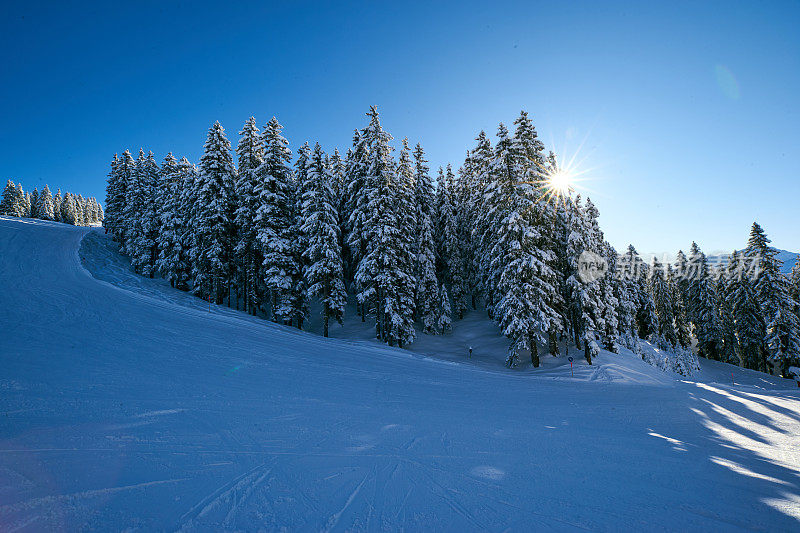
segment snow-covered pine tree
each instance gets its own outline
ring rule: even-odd
[[[135,182],[136,162],[129,150],[126,149],[119,158],[118,169],[120,182],[120,186],[116,191],[117,195],[115,199],[117,203],[119,211],[115,217],[115,239],[119,241],[124,249],[130,224],[130,221],[126,218],[129,213],[129,209],[127,204],[129,195],[128,188]]]
[[[141,149],[130,173],[126,174],[127,182],[125,188],[126,198],[125,196],[123,217],[124,223],[121,228],[123,248],[123,253],[132,258],[139,255],[138,246],[141,227],[139,220],[144,211],[145,201],[145,188],[143,184],[146,179],[146,171],[145,167],[146,159],[143,149]],[[77,198],[72,197],[75,205],[76,224],[80,223],[80,214],[78,210]]]
[[[37,217],[43,220],[52,220],[54,219],[52,194],[47,183],[38,198],[36,210],[37,212]]]
[[[787,373],[789,367],[800,363],[800,320],[795,313],[797,303],[791,296],[790,280],[780,272],[781,263],[777,257],[777,251],[769,245],[770,241],[759,224],[754,221],[747,246],[744,251],[744,256],[751,264],[753,275],[752,281],[755,299],[759,304],[766,327],[766,331],[762,351],[772,365],[777,366],[785,378]]]
[[[483,198],[484,212],[479,224],[482,231],[480,244],[481,256],[480,268],[483,273],[485,302],[490,318],[499,320],[496,307],[501,297],[499,288],[500,280],[505,264],[502,254],[498,254],[499,228],[503,225],[510,212],[511,207],[509,199],[516,195],[510,175],[513,167],[512,141],[505,125],[501,123],[498,128],[498,140],[495,146],[494,153],[490,160]]]
[[[434,192],[429,173],[429,169],[422,146],[418,142],[414,151],[414,192],[416,200],[416,242],[415,246],[416,258],[416,266],[415,273],[417,281],[416,296],[416,305],[417,315],[423,324],[423,333],[434,334],[438,332],[438,323],[440,312],[439,284],[436,275],[435,243],[433,233],[433,222]]]
[[[650,291],[655,307],[655,311],[658,321],[658,335],[670,345],[674,347],[678,345],[677,334],[675,330],[674,309],[675,304],[672,298],[673,294],[668,283],[664,265],[654,256],[650,267],[649,286]]]
[[[718,310],[716,288],[716,284],[711,274],[706,257],[694,241],[691,247],[687,265],[687,275],[688,279],[687,292],[689,298],[688,307],[688,315],[693,324],[698,344],[698,351],[701,356],[711,359],[719,360],[724,341]]]
[[[449,163],[444,175],[444,180],[437,184],[437,201],[439,213],[439,222],[438,233],[440,241],[440,262],[442,269],[442,277],[450,287],[450,295],[453,301],[453,315],[460,321],[467,309],[467,288],[464,273],[464,263],[462,254],[460,236],[461,232],[457,222],[458,207],[456,197],[456,186],[452,168]],[[440,170],[440,180],[442,175]]]
[[[800,319],[800,258],[797,258],[795,264],[794,264],[790,274],[790,295],[797,305],[795,307],[795,313]]]
[[[227,298],[229,306],[233,281],[233,275],[231,267],[234,241],[233,220],[234,206],[233,201],[235,172],[231,152],[231,146],[220,123],[216,121],[209,130],[201,159],[196,198],[198,205],[194,227],[197,247],[193,292],[204,298],[211,298],[219,305]]]
[[[281,135],[282,127],[274,116],[268,123],[262,134],[262,144],[264,151],[264,161],[257,171],[257,180],[254,186],[255,205],[257,205],[254,222],[259,248],[263,258],[261,276],[266,290],[270,292],[271,309],[269,314],[274,322],[282,321],[288,323],[292,318],[291,309],[284,305],[293,287],[291,274],[299,269],[292,242],[293,218],[292,196],[293,192],[292,170],[289,165],[292,157],[287,140]]]
[[[75,225],[77,224],[77,214],[75,202],[75,197],[69,192],[65,194],[61,207],[61,216],[64,223]]]
[[[177,164],[177,171],[181,180],[179,201],[180,205],[179,210],[181,214],[183,225],[183,230],[180,235],[181,241],[184,251],[187,284],[186,291],[194,287],[194,275],[198,252],[196,226],[198,207],[197,199],[199,178],[199,169],[184,156]]]
[[[354,277],[358,266],[366,253],[366,240],[364,230],[364,224],[369,216],[367,191],[365,187],[366,183],[366,159],[369,147],[365,144],[361,131],[356,130],[353,139],[353,147],[348,151],[345,166],[344,204],[346,216],[344,220],[346,249],[345,254],[345,279],[353,282],[355,291],[360,291]],[[363,305],[358,301],[358,312],[363,322],[366,318],[366,312]]]
[[[29,197],[30,211],[30,215],[29,213],[30,218],[39,218],[38,211],[38,205],[39,193],[37,188],[34,188],[30,193]]]
[[[300,229],[306,247],[304,253],[306,261],[305,274],[308,298],[318,297],[322,305],[323,336],[328,337],[330,319],[341,323],[346,301],[346,295],[343,278],[343,268],[339,235],[338,213],[335,194],[331,185],[333,178],[326,168],[325,155],[317,142],[309,162],[300,211]]]
[[[729,271],[727,282],[727,296],[731,302],[740,358],[744,367],[749,369],[758,370],[765,359],[762,355],[763,341],[766,335],[766,325],[753,289],[753,282],[749,276],[744,275],[747,269],[747,259],[742,252],[735,252],[731,259],[734,265]]]
[[[490,297],[487,293],[488,281],[487,254],[492,244],[492,234],[488,231],[490,220],[493,215],[485,204],[485,195],[491,180],[491,164],[493,157],[493,150],[490,142],[485,132],[481,131],[476,138],[477,145],[470,153],[470,170],[472,174],[472,187],[469,198],[469,202],[473,207],[471,217],[471,245],[472,255],[468,259],[472,264],[469,270],[473,277],[469,282],[475,299],[483,298],[488,312],[492,308],[489,304]]]
[[[396,300],[394,304],[395,311],[391,314],[390,335],[401,347],[412,343],[415,337],[414,320],[416,313],[415,291],[417,286],[416,269],[416,256],[414,252],[414,245],[416,241],[416,200],[414,182],[414,171],[407,139],[404,138],[398,160],[396,175],[396,185],[393,191],[395,209],[397,210],[399,237],[395,243],[398,265],[396,276]]]
[[[13,216],[18,216],[15,206],[17,195],[16,187],[13,182],[9,179],[3,191],[2,200],[0,204],[0,215]]]
[[[716,287],[718,298],[717,302],[718,306],[717,312],[720,318],[723,340],[723,345],[720,356],[722,361],[732,364],[739,365],[741,361],[740,353],[741,351],[736,332],[735,316],[733,300],[733,294],[735,290],[735,279],[740,266],[740,256],[736,250],[728,258],[727,264],[721,267],[721,274],[717,280]]]
[[[300,229],[300,217],[302,198],[309,185],[308,178],[311,150],[310,145],[306,141],[297,151],[293,180],[292,195],[290,204],[292,211],[292,223],[290,227],[291,236],[290,240],[293,250],[296,268],[290,272],[292,289],[287,293],[284,304],[289,311],[292,320],[298,329],[302,329],[303,325],[309,314],[307,293],[308,293],[304,272],[307,264],[303,251],[308,247],[304,235]]]
[[[685,349],[691,349],[691,329],[687,317],[686,307],[672,265],[667,264],[667,281],[672,297],[673,306],[672,311],[674,319],[676,337],[679,346]]]
[[[495,309],[495,316],[504,334],[512,340],[509,365],[516,361],[518,351],[523,348],[530,350],[533,367],[539,367],[538,343],[548,341],[545,333],[560,326],[560,316],[552,306],[560,297],[554,284],[557,275],[549,264],[555,259],[550,252],[542,249],[544,237],[540,230],[543,213],[536,205],[540,194],[530,176],[531,161],[522,161],[525,157],[522,146],[505,140],[505,128],[501,125],[499,133],[500,140],[497,145],[499,149],[493,170],[493,180],[496,185],[494,192],[494,202],[505,215],[497,220],[494,229],[497,235],[495,244],[491,251],[498,300]]]
[[[262,269],[263,258],[258,241],[255,221],[258,208],[258,198],[255,192],[259,181],[258,171],[264,160],[264,148],[262,139],[254,117],[250,117],[239,133],[240,139],[236,150],[238,157],[238,173],[235,184],[236,196],[239,204],[235,214],[236,237],[237,241],[234,250],[237,268],[237,285],[244,304],[245,311],[251,314],[255,313],[263,297],[262,291],[263,281],[259,280]]]
[[[61,217],[61,204],[63,200],[63,196],[61,191],[59,187],[56,193],[53,197],[53,219],[58,222],[62,222]]]
[[[17,186],[18,195],[20,196],[20,201],[22,208],[22,216],[27,218],[31,217],[31,199],[29,194],[25,192],[20,182]]]
[[[602,342],[606,349],[613,352],[618,352],[619,323],[617,312],[618,303],[615,294],[615,286],[616,280],[611,276],[603,276],[594,283],[590,284],[590,292],[592,305],[590,309],[594,316],[595,332],[596,339]],[[587,198],[585,214],[587,232],[587,240],[590,250],[605,258],[609,267],[614,269],[616,261],[616,252],[610,244],[605,241],[598,222],[599,212],[591,200]]]
[[[23,188],[21,183],[17,183],[16,187],[17,195],[16,206],[20,217],[30,217],[31,211],[30,198],[25,192]]]
[[[544,185],[548,164],[544,155],[544,145],[539,139],[535,128],[525,111],[521,111],[520,115],[514,122],[516,127],[511,148],[514,178],[520,190],[523,208],[521,214],[534,232],[527,234],[527,253],[537,258],[533,262],[542,267],[531,281],[542,301],[535,305],[549,317],[547,329],[543,331],[547,338],[550,354],[558,356],[557,336],[564,331],[563,314],[563,302],[560,284],[558,253],[558,221],[555,209],[557,202],[548,202]],[[608,294],[609,300],[614,300],[614,305],[608,308],[613,311],[614,316],[610,318],[616,326],[616,302],[614,294]],[[558,167],[554,157],[550,161],[551,171]],[[612,248],[609,259],[615,258],[616,254]],[[600,242],[603,236],[598,229]],[[600,280],[604,283],[609,280]]]
[[[405,286],[413,287],[413,273],[405,269],[413,266],[406,266],[403,257],[406,253],[400,248],[405,241],[403,234],[403,222],[398,212],[403,206],[398,206],[398,180],[389,142],[392,137],[380,126],[379,115],[376,107],[372,105],[369,112],[370,124],[362,131],[361,140],[365,144],[366,160],[363,194],[367,203],[360,206],[368,217],[361,222],[366,253],[357,266],[355,277],[357,297],[364,313],[373,308],[376,318],[376,336],[392,345],[405,342],[396,325],[406,321],[400,304],[401,298],[400,292]]]
[[[346,188],[346,168],[338,149],[334,149],[334,153],[330,157],[326,164],[330,176],[331,186],[334,196],[335,207],[337,212],[337,224],[339,228],[339,244],[342,255],[343,267],[343,276],[345,276],[347,271],[347,257],[346,234],[345,236],[347,214],[345,210]],[[348,281],[343,277],[346,289]]]
[[[635,271],[636,266],[635,262],[637,258],[641,261],[633,245],[629,245],[626,253],[621,256],[614,274],[619,279],[618,308],[619,326],[625,345],[633,350],[633,345],[638,334],[636,320],[639,300],[640,284]]]
[[[76,213],[77,215],[76,224],[82,226],[86,226],[85,200],[80,193],[75,197]]]
[[[158,246],[157,242],[160,226],[158,210],[162,206],[157,206],[156,194],[161,172],[152,152],[148,152],[143,162],[139,164],[139,172],[137,201],[139,205],[139,215],[135,223],[135,235],[133,243],[134,252],[131,256],[131,262],[135,269],[142,275],[152,277],[156,270],[155,266],[158,255]],[[80,211],[79,216],[83,224],[87,223],[86,201],[80,195],[77,203]]]
[[[182,200],[184,180],[178,162],[171,152],[167,154],[161,168],[156,203],[158,207],[159,231],[157,240],[158,254],[156,262],[156,268],[163,278],[170,282],[171,286],[183,290],[188,290],[189,272],[187,250],[184,244],[185,219],[182,210]]]
[[[473,233],[478,213],[479,204],[473,201],[476,195],[476,178],[471,154],[468,150],[465,159],[457,174],[457,183],[456,190],[458,191],[456,220],[459,231],[459,238],[461,245],[465,284],[465,289],[473,309],[477,309],[477,297],[479,290],[479,276],[474,258],[476,251],[476,241]]]
[[[439,306],[440,304],[439,316],[437,324],[437,328],[440,333],[445,333],[451,331],[452,327],[452,318],[450,300],[445,285],[442,283],[439,293]]]

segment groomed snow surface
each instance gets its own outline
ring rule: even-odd
[[[446,337],[419,336],[410,350],[390,349],[372,340],[372,326],[351,315],[330,339],[268,323],[170,289],[163,281],[137,277],[101,230],[23,219],[0,219],[0,530],[299,530],[303,531],[384,530],[511,531],[544,530],[744,530],[797,531],[800,527],[800,394],[795,382],[704,360],[701,372],[689,379],[663,373],[629,353],[602,353],[590,368],[574,350],[574,378],[565,357],[543,356],[543,368],[507,370],[503,365],[507,344],[481,312],[471,313]]]

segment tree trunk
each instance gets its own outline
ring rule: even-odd
[[[591,350],[588,342],[584,342],[584,355],[589,365],[593,365],[592,364]]]
[[[377,297],[376,306],[376,337],[381,340],[384,340],[384,332],[383,330],[384,320],[381,303],[382,301],[382,292],[379,288],[376,292]]]
[[[539,368],[540,362],[536,340],[532,333],[529,338],[530,349],[531,355],[531,361],[534,368]]]
[[[548,331],[550,353],[555,357],[559,357],[559,348],[557,338],[555,331],[551,328],[549,332]]]
[[[329,337],[329,306],[327,301],[324,306],[323,321],[323,337]]]

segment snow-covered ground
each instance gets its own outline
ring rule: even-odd
[[[565,357],[544,357],[543,368],[507,370],[502,364],[507,344],[481,313],[471,313],[446,337],[420,336],[409,351],[389,348],[372,341],[372,327],[351,318],[328,339],[276,325],[207,303],[169,288],[163,281],[135,277],[100,229],[0,217],[0,530],[259,530],[659,530],[796,530],[800,527],[800,394],[795,382],[702,360],[702,372],[688,380],[665,374],[627,352],[618,355],[602,352],[591,368],[575,353],[574,378]],[[475,357],[464,357],[471,344]]]

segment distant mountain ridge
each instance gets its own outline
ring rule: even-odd
[[[784,250],[776,249],[777,253],[777,258],[782,262],[781,271],[786,274],[790,273],[793,267],[800,257],[800,253],[792,252]],[[715,254],[708,256],[709,263],[713,265],[727,264],[729,254]]]

